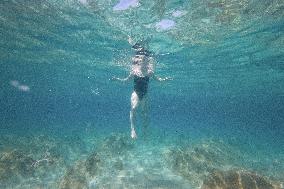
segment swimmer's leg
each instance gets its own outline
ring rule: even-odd
[[[135,130],[136,118],[137,110],[139,103],[139,98],[135,91],[134,91],[131,96],[131,106],[130,115],[131,131],[131,137],[134,139],[138,138],[137,137]]]
[[[145,95],[141,102],[142,116],[143,132],[144,137],[146,138],[147,136],[147,132],[149,125],[149,104],[147,95]]]

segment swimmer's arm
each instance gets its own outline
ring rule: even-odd
[[[133,76],[132,72],[131,74],[128,74],[130,75],[125,78],[112,77],[111,80],[116,81],[120,81],[124,82],[130,80]]]
[[[152,57],[149,58],[149,63],[151,66],[151,74],[150,74],[153,79],[157,81],[161,81],[159,82],[163,81],[174,80],[170,77],[167,77],[163,78],[156,76],[153,70],[154,70],[153,65],[155,65],[154,60],[154,58]]]
[[[134,45],[135,43],[133,39],[128,35],[128,42],[130,45]]]
[[[174,80],[170,77],[168,77],[162,78],[156,76],[156,75],[152,74],[152,78],[156,80],[157,81],[163,81]]]

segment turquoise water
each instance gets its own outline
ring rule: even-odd
[[[284,115],[284,2],[279,0],[267,1],[238,0],[171,1],[159,0],[155,1],[145,0],[49,0],[37,1],[1,0],[0,5],[0,134],[0,188],[58,188],[62,189],[97,188],[180,188],[205,189],[215,171],[220,171],[224,176],[225,185],[220,184],[219,188],[246,188],[241,186],[237,187],[230,180],[230,171],[253,178],[259,183],[258,188],[269,189],[273,184],[279,188],[283,188],[284,176]],[[173,77],[172,81],[162,82],[150,81],[149,95],[150,103],[150,123],[146,139],[142,134],[141,124],[136,125],[138,137],[135,141],[130,138],[130,125],[129,120],[130,98],[133,88],[133,82],[121,83],[108,80],[113,76],[126,77],[130,69],[131,57],[135,54],[128,42],[128,35],[135,41],[143,39],[148,41],[148,49],[154,53],[156,74],[161,77]],[[256,185],[248,184],[248,188],[256,188]],[[209,189],[217,188],[213,184]],[[269,186],[262,183],[272,183]]]

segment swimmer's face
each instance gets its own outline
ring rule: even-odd
[[[145,56],[143,55],[135,55],[135,57],[133,57],[133,64],[137,64],[140,65],[146,62],[147,61],[143,61],[145,60]]]

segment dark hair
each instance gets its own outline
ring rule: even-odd
[[[144,48],[142,44],[138,42],[136,43],[131,47],[136,50],[136,49],[143,48]]]
[[[152,53],[150,51],[146,50],[143,44],[143,41],[141,40],[137,42],[131,47],[135,50],[136,50],[136,55],[143,55],[148,57],[152,55]]]

